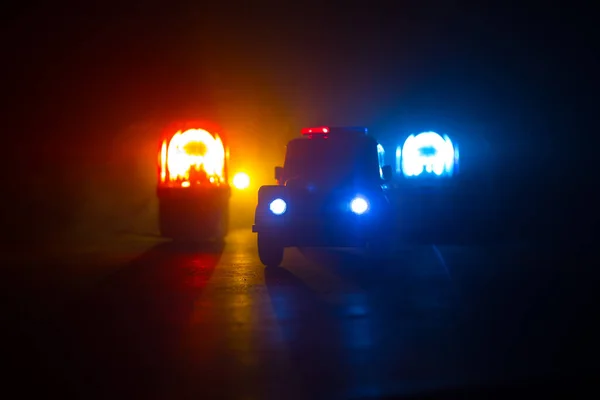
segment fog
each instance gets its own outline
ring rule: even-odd
[[[214,119],[224,126],[231,150],[231,171],[249,171],[254,185],[248,193],[234,195],[243,207],[252,207],[257,183],[272,183],[273,166],[282,164],[285,143],[305,125],[364,125],[393,145],[417,130],[438,130],[460,138],[465,177],[475,171],[485,184],[484,171],[493,171],[496,187],[509,187],[515,205],[523,187],[535,195],[536,185],[560,178],[563,185],[577,168],[569,160],[579,143],[574,138],[584,124],[578,113],[591,104],[582,90],[591,86],[572,70],[578,64],[572,56],[583,43],[575,33],[553,36],[540,30],[529,32],[528,16],[512,16],[511,22],[497,13],[475,10],[448,18],[449,9],[408,9],[403,13],[382,12],[380,18],[349,6],[334,13],[268,9],[252,17],[222,10],[188,6],[186,11],[158,12],[149,4],[146,10],[129,13],[72,10],[71,14],[47,7],[13,16],[3,27],[2,43],[10,61],[4,63],[4,94],[11,107],[4,110],[3,244],[10,248],[94,240],[121,232],[156,234],[155,178],[159,131],[172,120],[194,118]],[[558,39],[569,44],[561,55],[543,44]],[[563,132],[571,132],[570,141],[562,140]],[[528,35],[517,36],[520,29]]]

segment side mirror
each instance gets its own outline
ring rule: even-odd
[[[283,177],[283,167],[279,166],[276,166],[274,170],[274,178],[280,183]]]
[[[382,179],[386,181],[388,181],[392,179],[392,173],[393,175],[392,168],[390,165],[384,165],[382,168]]]

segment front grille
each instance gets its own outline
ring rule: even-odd
[[[289,207],[290,213],[292,215],[306,217],[310,217],[325,218],[329,216],[333,217],[338,214],[343,215],[349,211],[348,206],[350,199],[347,199],[343,196],[329,193],[327,194],[320,194],[306,193],[301,196],[296,196],[292,197]]]

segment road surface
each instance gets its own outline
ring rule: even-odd
[[[504,246],[481,247],[416,245],[399,248],[393,262],[373,265],[357,250],[287,249],[282,268],[266,269],[258,261],[254,235],[247,229],[233,229],[224,246],[201,247],[181,246],[156,238],[125,234],[95,248],[78,248],[39,260],[24,254],[5,260],[5,306],[11,323],[6,324],[4,345],[10,372],[5,375],[23,396],[34,391],[63,397],[170,399],[174,398],[307,399],[365,398],[389,395],[427,393],[431,391],[522,377],[534,378],[564,366],[567,348],[572,356],[579,340],[574,331],[583,323],[580,315],[594,288],[583,278],[574,255],[570,274],[551,251]],[[567,366],[570,372],[582,372],[585,366],[581,363]]]

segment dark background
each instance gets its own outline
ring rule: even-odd
[[[574,6],[522,5],[515,7],[476,6],[468,8],[452,2],[387,2],[298,3],[282,2],[260,5],[248,2],[190,3],[103,3],[102,7],[55,3],[8,7],[2,16],[3,114],[3,245],[31,247],[57,238],[92,237],[122,229],[153,231],[147,217],[153,206],[157,137],[162,126],[173,119],[199,116],[219,120],[230,132],[233,164],[253,161],[259,173],[269,178],[274,165],[282,161],[284,144],[303,126],[317,124],[366,125],[384,140],[395,143],[411,132],[433,129],[459,137],[463,156],[462,183],[472,189],[486,184],[494,190],[462,201],[510,204],[519,222],[531,217],[557,231],[577,223],[587,229],[594,222],[593,211],[577,215],[593,197],[594,170],[589,170],[594,154],[592,108],[597,106],[592,14]]]

